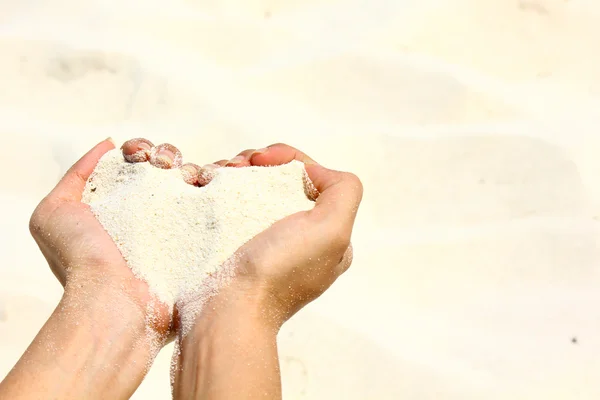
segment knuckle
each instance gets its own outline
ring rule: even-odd
[[[33,212],[29,220],[29,228],[30,232],[34,237],[39,235],[43,231],[47,216],[52,206],[51,200],[46,196],[39,204]]]
[[[364,189],[362,182],[359,177],[355,174],[350,172],[345,172],[345,177],[352,186],[355,187],[358,193],[362,194],[362,193]]]
[[[41,231],[42,221],[42,217],[41,219],[39,208],[36,208],[36,209],[32,214],[29,221],[29,230],[32,235],[35,236]]]

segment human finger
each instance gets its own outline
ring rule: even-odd
[[[150,151],[150,155],[149,160],[152,165],[159,168],[166,169],[179,168],[182,164],[182,155],[178,148],[168,143],[166,143],[153,147]]]
[[[143,162],[148,161],[150,157],[150,152],[154,146],[150,141],[144,138],[137,138],[126,141],[121,147],[121,149],[125,160],[132,163]]]

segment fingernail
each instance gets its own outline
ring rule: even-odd
[[[228,161],[228,164],[237,164],[243,162],[245,158],[242,156],[237,156]]]
[[[182,174],[184,181],[189,184],[193,185],[197,185],[198,183],[198,176],[200,168],[195,164],[191,163],[187,163],[182,166],[180,170]]]
[[[181,167],[182,163],[182,157],[180,151],[175,147],[169,144],[162,144],[155,147],[151,150],[150,160],[152,164],[160,168],[167,169],[173,168],[177,168]]]
[[[152,148],[152,146],[151,145],[147,143],[142,141],[143,142],[139,142],[138,145],[139,148],[145,150],[151,150]]]
[[[112,137],[108,137],[104,140],[107,141],[111,142],[116,148],[116,144]]]
[[[174,153],[171,151],[165,148],[162,148],[158,150],[157,155],[159,157],[169,158],[167,159],[172,160],[174,159]]]

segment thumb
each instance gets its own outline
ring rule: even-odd
[[[81,201],[83,191],[87,181],[101,157],[110,150],[115,148],[114,142],[109,138],[98,144],[84,155],[84,156],[71,167],[48,196],[48,200],[60,202],[63,201]]]
[[[315,206],[309,213],[317,222],[329,221],[339,228],[351,230],[363,195],[363,187],[359,178],[355,175],[351,173],[332,170],[323,167],[317,164],[306,165],[306,170],[312,182],[319,193]]]

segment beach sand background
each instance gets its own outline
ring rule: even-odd
[[[0,171],[0,378],[8,372],[56,305],[62,291],[28,233],[28,218],[38,202],[82,153],[109,135],[119,142],[139,136],[180,146],[186,160],[203,164],[278,141],[299,147],[326,166],[353,171],[364,181],[365,195],[354,236],[355,264],[333,288],[287,323],[279,336],[285,399],[600,399],[600,25],[600,3],[592,0],[329,0],[175,1],[27,0],[0,2],[0,112],[3,167]],[[169,399],[169,346],[159,357],[134,399]]]

